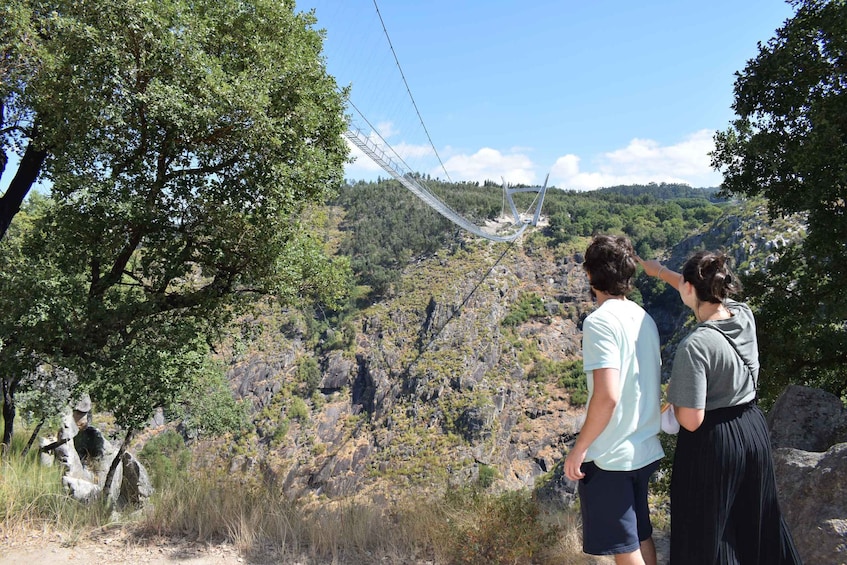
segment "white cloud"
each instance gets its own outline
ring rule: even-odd
[[[457,180],[482,182],[489,180],[500,182],[503,178],[508,184],[534,184],[536,177],[535,166],[529,157],[514,150],[506,154],[494,149],[485,147],[470,155],[462,154],[454,155],[445,161],[444,165],[452,179]],[[438,176],[434,170],[431,174]]]
[[[711,168],[708,153],[714,149],[713,132],[709,130],[701,130],[690,135],[676,145],[662,146],[654,140],[634,138],[627,147],[604,153],[594,160],[591,170],[581,170],[581,157],[569,154],[558,158],[551,171],[550,183],[560,188],[586,190],[623,184],[645,184],[651,182],[685,183],[695,187],[718,186],[722,176]]]
[[[387,140],[391,137],[400,133],[400,130],[396,128],[393,122],[389,121],[379,122],[376,126],[376,130],[382,138]]]
[[[653,140],[636,137],[625,147],[603,153],[587,161],[574,153],[559,157],[550,171],[549,185],[567,189],[587,190],[623,184],[646,184],[652,182],[684,183],[695,187],[718,186],[722,180],[720,173],[711,169],[708,153],[714,149],[712,130],[701,130],[690,135],[674,145],[663,146]],[[487,180],[499,182],[503,179],[510,184],[541,184],[545,175],[528,155],[533,150],[525,147],[515,147],[505,151],[484,147],[472,154],[455,152],[455,148],[447,147],[441,154],[450,156],[444,162],[444,167],[452,180],[482,182]],[[433,177],[444,178],[445,174],[429,145],[418,145],[400,142],[390,147],[412,171],[427,171]],[[374,179],[378,176],[387,176],[378,165],[354,147],[352,153],[357,159],[353,165],[348,165],[346,173],[347,178]],[[397,130],[388,122],[377,127],[387,133],[397,134]]]

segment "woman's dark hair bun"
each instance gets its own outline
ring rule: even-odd
[[[725,301],[731,295],[740,291],[740,285],[731,272],[728,263],[728,257],[722,252],[701,251],[692,256],[683,267],[683,279],[695,286],[699,301],[717,303]]]

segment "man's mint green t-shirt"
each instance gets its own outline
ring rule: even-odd
[[[586,453],[586,461],[594,461],[599,468],[612,471],[627,471],[641,468],[662,458],[664,454],[658,436],[660,429],[660,370],[661,364],[659,335],[654,321],[640,306],[630,300],[608,299],[585,319],[583,326],[583,355],[590,400],[594,392],[593,370],[606,368],[619,370],[621,392],[619,401],[607,426],[591,445]]]

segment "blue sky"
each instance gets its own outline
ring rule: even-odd
[[[782,0],[712,0],[708,2],[598,0],[594,1],[432,0],[424,1],[378,0],[379,17],[373,0],[305,0],[297,3],[297,11],[315,8],[319,28],[326,29],[325,56],[328,70],[342,84],[352,86],[351,101],[412,170],[456,181],[504,180],[509,183],[541,184],[548,173],[553,187],[583,190],[619,184],[681,181],[696,187],[719,186],[722,177],[708,165],[714,131],[725,129],[732,119],[734,73],[757,54],[757,42],[767,42],[794,10]],[[361,153],[347,169],[347,178],[374,179],[381,171]],[[383,22],[426,130],[415,112],[382,28]],[[429,149],[427,131],[444,168]]]

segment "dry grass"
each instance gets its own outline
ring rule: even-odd
[[[101,504],[83,504],[68,496],[62,486],[62,469],[57,466],[44,466],[39,462],[37,452],[32,452],[25,458],[20,456],[22,443],[17,436],[10,449],[0,460],[0,538],[12,541],[22,538],[34,531],[49,529],[60,529],[69,541],[114,523],[109,510]]]
[[[247,483],[232,476],[194,469],[168,477],[145,511],[118,523],[105,505],[83,505],[62,492],[60,468],[40,466],[36,455],[22,459],[13,449],[3,461],[0,477],[0,538],[11,539],[40,530],[58,531],[69,543],[110,527],[121,527],[140,541],[151,537],[176,538],[205,543],[225,542],[236,546],[243,556],[314,564],[379,562],[386,564],[432,563],[437,564],[588,564],[597,562],[582,554],[579,518],[575,513],[544,511],[526,490],[492,494],[476,489],[452,489],[444,496],[409,496],[388,504],[377,505],[366,499],[347,499],[343,501],[292,501],[279,490],[257,482]]]

